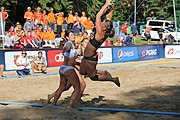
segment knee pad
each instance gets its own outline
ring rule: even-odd
[[[90,79],[94,81],[98,80],[98,75],[93,76],[95,77],[90,77]]]

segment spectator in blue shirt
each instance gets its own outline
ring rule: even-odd
[[[124,47],[125,46],[133,45],[131,40],[132,40],[133,35],[131,34],[129,35],[128,35],[123,43]]]
[[[29,17],[28,19],[25,23],[23,27],[23,29],[26,33],[27,29],[27,26],[30,30],[31,33],[33,29],[33,24],[31,23],[31,19]]]

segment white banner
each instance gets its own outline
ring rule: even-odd
[[[166,45],[165,48],[165,58],[180,58],[180,45]]]
[[[98,56],[98,63],[105,63],[112,62],[112,49],[110,48],[100,48],[97,50]]]
[[[16,61],[19,56],[21,56],[21,51],[16,51],[14,52],[5,52],[5,62],[6,70],[17,70],[17,66],[15,64]],[[40,51],[26,51],[28,59],[29,59],[30,63],[32,62],[33,58],[36,56],[38,56],[38,52]],[[46,52],[44,51],[42,51],[43,56],[46,60]],[[31,64],[30,65],[26,68],[31,68]],[[46,62],[47,64],[47,61]]]

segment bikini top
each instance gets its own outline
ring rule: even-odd
[[[77,54],[76,48],[75,47],[72,42],[69,42],[69,41],[65,43],[64,47],[66,47],[66,45],[69,45],[73,48],[69,50],[71,51],[69,52],[66,51],[64,54],[64,57],[67,58],[74,58]]]

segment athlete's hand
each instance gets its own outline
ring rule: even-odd
[[[106,0],[106,3],[105,4],[109,6],[110,4],[111,6],[111,1],[113,0]]]

